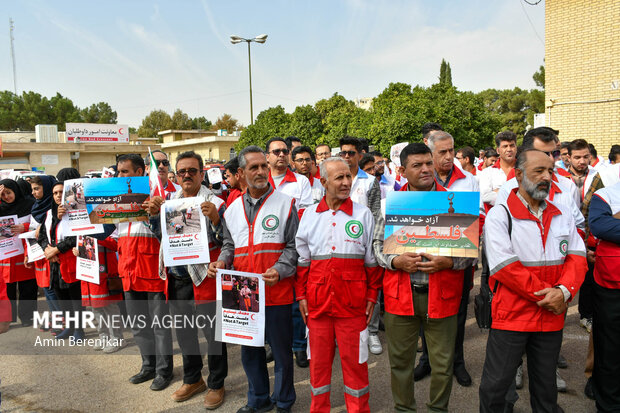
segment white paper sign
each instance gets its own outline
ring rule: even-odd
[[[195,264],[205,264],[210,262],[209,242],[205,218],[201,210],[200,205],[204,200],[201,196],[168,200],[162,205],[161,216],[161,222],[162,242],[165,266],[171,266]]]
[[[103,224],[91,224],[85,201],[83,179],[72,179],[64,182],[62,199],[62,203],[66,209],[66,213],[62,216],[61,224],[63,227],[63,233],[71,236],[95,234],[103,232]]]
[[[402,142],[394,145],[390,148],[390,158],[393,163],[398,167],[402,166],[401,165],[400,160],[400,154],[403,148],[407,146],[410,143],[406,142]]]
[[[91,237],[80,235],[77,238],[78,255],[76,265],[76,278],[88,282],[96,284],[100,284],[100,278],[98,252],[98,247],[97,240]]]
[[[110,178],[115,177],[115,172],[113,169],[105,167],[102,168],[102,173],[101,178]]]
[[[11,231],[11,226],[23,223],[18,219],[17,215],[6,216],[0,217],[0,260],[18,256],[24,253],[23,244],[21,239],[19,239],[17,235],[13,235]],[[28,218],[25,222],[29,222],[29,215]]]
[[[223,179],[221,171],[218,167],[214,167],[207,170],[208,179],[210,184],[214,184],[219,183],[223,181]]]
[[[44,251],[37,242],[35,236],[36,232],[35,230],[20,234],[18,237],[21,239],[25,239],[26,243],[26,254],[28,258],[29,263],[37,261],[41,259],[45,258]]]
[[[265,317],[265,285],[260,274],[249,273],[236,271],[218,269],[216,277],[217,311],[216,340],[228,343],[259,347],[264,346]]]
[[[42,165],[56,165],[59,163],[59,159],[57,154],[48,155],[50,154],[46,155],[41,155],[41,161]]]

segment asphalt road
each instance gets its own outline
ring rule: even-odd
[[[175,345],[174,367],[174,380],[170,387],[160,392],[154,392],[149,389],[149,382],[138,385],[129,384],[128,378],[139,371],[140,360],[130,332],[125,331],[129,346],[114,354],[104,354],[90,350],[81,351],[79,355],[72,355],[71,349],[39,351],[40,355],[14,355],[23,352],[24,346],[31,346],[40,331],[32,328],[24,328],[13,325],[9,332],[0,336],[0,372],[1,412],[189,412],[204,411],[202,404],[204,393],[182,403],[174,403],[169,397],[182,383],[182,363],[180,354]],[[582,372],[588,343],[587,332],[578,325],[577,299],[570,306],[566,323],[562,352],[570,366],[560,372],[568,384],[568,392],[559,395],[559,403],[566,412],[595,413],[594,402],[584,397],[583,390],[586,380]],[[478,387],[483,366],[487,335],[478,328],[473,317],[473,297],[479,286],[474,286],[471,296],[465,341],[466,365],[473,378],[473,386],[465,388],[454,382],[450,404],[450,412],[478,412]],[[381,355],[369,357],[370,393],[370,407],[373,412],[392,412],[389,364],[386,351]],[[246,403],[247,382],[241,364],[239,346],[229,345],[229,373],[226,383],[226,402],[216,411],[235,412]],[[295,366],[295,385],[297,399],[293,412],[307,412],[310,405],[309,371]],[[332,412],[345,412],[340,362],[335,360],[332,383]],[[429,377],[414,384],[419,412],[425,412],[428,395]],[[514,412],[530,412],[527,375],[524,388],[518,391],[520,398]],[[89,330],[86,337],[96,338],[95,330]],[[380,332],[381,342],[385,343],[384,333]],[[269,373],[273,381],[273,362]],[[204,378],[208,374],[205,359]],[[49,333],[40,333],[44,337],[50,337]]]

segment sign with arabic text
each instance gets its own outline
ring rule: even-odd
[[[144,221],[148,220],[148,213],[142,208],[142,204],[149,199],[149,177],[124,177],[122,178],[109,178],[89,179],[83,180],[83,188],[86,207],[91,224],[110,224],[131,221]]]
[[[110,124],[76,123],[66,123],[66,136],[67,142],[100,142],[129,143],[129,130],[128,125]]]
[[[479,192],[421,191],[396,191],[387,193],[386,204],[385,231],[383,252],[387,254],[401,254],[405,252],[419,253],[424,252],[432,255],[456,257],[477,257],[479,242]]]

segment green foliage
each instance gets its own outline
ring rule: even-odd
[[[191,129],[196,130],[207,130],[211,129],[212,125],[212,122],[208,120],[203,116],[201,116],[196,118],[192,118],[191,123]]]
[[[138,129],[138,135],[141,137],[160,137],[156,134],[163,130],[172,129],[172,117],[166,112],[162,110],[154,110],[143,119],[141,125]]]
[[[335,93],[330,99],[323,99],[315,103],[314,109],[320,117],[323,127],[323,134],[310,144],[327,144],[333,147],[338,146],[339,139],[345,135],[368,138],[368,128],[363,127],[369,123],[365,118],[364,110],[356,107],[355,104],[337,93]]]
[[[243,148],[250,145],[256,145],[263,148],[266,142],[271,138],[276,136],[285,137],[289,124],[291,115],[286,113],[282,105],[277,106],[269,108],[261,112],[257,117],[253,125],[250,125],[243,130],[238,143],[236,146],[237,152]]]
[[[448,64],[443,58],[440,67],[440,69],[439,84],[442,85],[450,87],[453,86],[452,80],[451,69],[449,62]]]
[[[544,91],[545,87],[545,66],[541,65],[538,71],[534,73],[532,77],[537,87],[542,88]]]
[[[113,111],[110,105],[104,102],[100,102],[96,104],[92,104],[90,107],[82,109],[81,114],[82,122],[89,123],[106,123],[111,124],[116,123],[117,119],[117,115],[116,111]]]
[[[188,130],[192,128],[192,122],[189,116],[180,109],[176,109],[171,118],[171,129],[180,130]]]
[[[66,122],[112,123],[116,123],[117,114],[106,102],[99,102],[81,110],[69,99],[58,93],[50,99],[38,93],[31,91],[23,92],[21,96],[8,91],[0,91],[0,130],[33,130],[37,124],[56,124],[59,130],[64,130]]]
[[[321,118],[311,105],[307,105],[303,106],[298,106],[288,118],[289,120],[285,135],[288,136],[296,136],[306,145],[314,146],[315,141],[323,134],[323,124]]]
[[[238,120],[233,118],[232,115],[224,113],[220,118],[219,116],[212,128],[210,129],[214,130],[218,130],[225,129],[230,135],[237,129],[241,126],[238,122]]]
[[[544,112],[544,92],[537,90],[533,90],[529,91],[518,88],[502,90],[490,89],[482,91],[478,95],[482,100],[487,110],[498,115],[501,123],[501,130],[511,130],[519,136],[523,136],[526,131],[527,125],[533,125],[533,114]]]

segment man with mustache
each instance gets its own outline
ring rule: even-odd
[[[241,346],[241,359],[249,384],[247,405],[240,409],[237,413],[254,413],[271,411],[276,405],[278,412],[289,412],[296,398],[293,382],[293,366],[292,347],[293,327],[292,322],[293,282],[298,256],[295,247],[295,236],[299,222],[294,199],[272,187],[269,181],[269,168],[265,154],[258,146],[248,146],[239,153],[239,169],[242,179],[246,180],[248,189],[242,196],[233,201],[224,214],[223,231],[223,244],[218,261],[209,263],[208,275],[214,278],[218,269],[235,267],[234,270],[261,274],[266,286],[265,297],[265,338],[270,344],[275,362],[275,376],[273,393],[268,392],[270,384],[264,347]]]
[[[576,229],[574,218],[564,205],[556,205],[546,200],[552,185],[554,162],[546,153],[535,149],[525,149],[519,155],[515,169],[518,187],[511,190],[506,200],[496,200],[496,206],[489,211],[484,226],[485,247],[490,269],[490,283],[494,292],[492,311],[492,325],[487,344],[486,357],[479,392],[481,413],[504,411],[507,406],[506,395],[512,383],[524,353],[527,357],[531,394],[530,400],[533,412],[563,412],[557,404],[556,367],[562,342],[562,332],[568,301],[574,297],[583,281],[587,269],[585,247]]]

